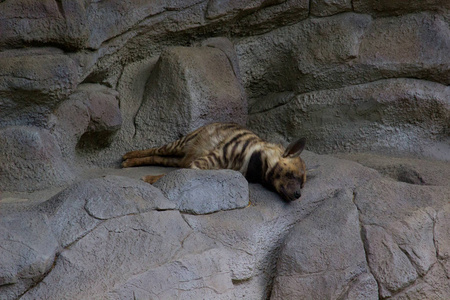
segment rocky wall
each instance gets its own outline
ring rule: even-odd
[[[117,166],[122,153],[132,149],[153,146],[170,141],[203,124],[213,121],[233,121],[246,124],[267,138],[284,143],[298,136],[307,136],[310,149],[318,152],[349,151],[372,151],[449,159],[449,66],[450,38],[448,1],[413,1],[407,5],[399,1],[199,1],[38,1],[1,1],[0,32],[0,137],[4,140],[0,168],[3,174],[0,186],[3,190],[32,190],[61,183],[59,174],[69,181],[83,168],[93,166]],[[17,170],[8,166],[19,155],[36,157],[36,162],[29,164],[30,172],[38,179],[42,174],[54,174],[35,186],[15,183]],[[25,147],[18,153],[11,138],[25,145],[36,143],[30,136],[47,136],[55,141],[49,143],[54,160],[36,156],[31,147]]]
[[[106,1],[74,0],[0,0],[0,299],[341,299],[448,299],[450,295],[449,191],[450,129],[450,2],[446,0],[272,0]],[[145,172],[168,171],[160,169],[118,170],[122,154],[127,151],[160,145],[214,120],[245,124],[270,141],[286,143],[301,135],[308,138],[308,151],[339,154],[340,159],[305,151],[309,177],[301,200],[289,204],[259,185],[249,185],[241,175],[232,171],[175,171],[153,186],[137,180]],[[415,157],[395,158],[355,153],[361,151]]]

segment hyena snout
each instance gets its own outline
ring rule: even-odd
[[[296,200],[301,197],[301,189],[302,185],[300,181],[292,181],[285,184],[286,185],[281,185],[280,189],[280,193],[283,198],[287,201],[292,201]]]

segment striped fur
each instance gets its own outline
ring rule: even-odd
[[[251,131],[239,125],[230,123],[214,123],[202,127],[174,142],[158,148],[152,148],[145,150],[128,152],[123,157],[122,167],[131,167],[143,165],[158,165],[197,169],[231,169],[239,171],[246,177],[249,182],[261,183],[267,187],[274,189],[286,200],[291,201],[300,197],[300,191],[306,179],[306,171],[304,162],[299,156],[305,145],[303,138],[295,142],[285,149],[281,146],[264,141]],[[145,181],[152,183],[159,179],[162,175],[144,177]]]

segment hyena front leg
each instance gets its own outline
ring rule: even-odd
[[[122,162],[122,166],[123,168],[139,166],[146,165],[157,165],[173,167],[181,167],[181,162],[182,158],[181,157],[177,157],[159,156],[154,155],[152,156],[133,158],[129,158]]]
[[[207,155],[197,158],[190,163],[189,168],[193,169],[197,169],[210,170],[219,169],[223,168],[220,158],[220,155],[219,150],[210,151]]]

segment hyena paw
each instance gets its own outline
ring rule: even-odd
[[[148,183],[152,184],[154,183],[162,177],[166,175],[164,174],[160,174],[162,175],[148,175],[143,177],[142,180]]]
[[[122,158],[124,161],[130,158],[132,158],[132,152],[129,152],[125,154],[122,156]]]
[[[123,168],[126,168],[131,166],[130,160],[129,159],[125,159],[121,164],[122,169]]]

